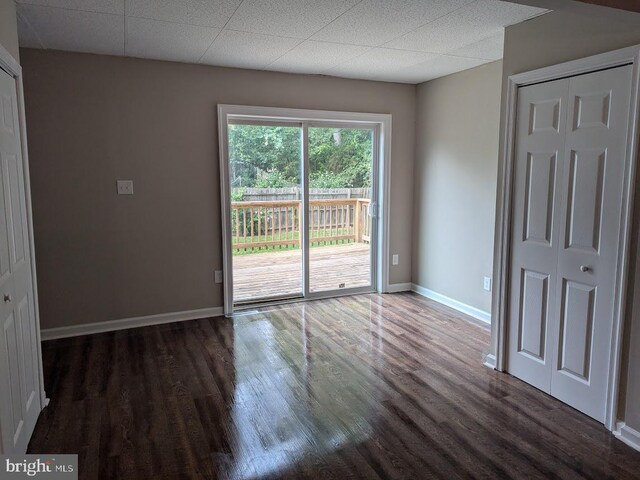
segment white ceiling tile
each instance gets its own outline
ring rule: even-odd
[[[408,51],[383,48],[373,48],[357,58],[345,62],[326,72],[326,74],[352,78],[379,80],[402,81],[402,71],[416,65],[438,57],[438,55],[429,53]]]
[[[340,63],[347,61],[364,53],[369,49],[369,47],[337,44],[313,41],[305,41],[268,66],[268,70],[284,71],[296,73],[311,73],[315,74],[323,72],[330,69]]]
[[[428,61],[422,64],[417,64],[401,72],[408,83],[419,83],[455,73],[465,70],[487,63],[487,60],[458,57],[443,55]]]
[[[27,4],[44,6],[62,8],[85,11],[118,14],[124,14],[124,0],[17,0],[17,4]]]
[[[123,55],[124,39],[124,17],[120,15],[105,14],[20,4],[18,8],[19,13],[32,27],[46,48],[71,51],[118,55]]]
[[[405,51],[382,48],[375,48],[354,60],[338,66],[326,73],[333,75],[350,78],[358,78],[382,81],[397,82],[415,84],[475,67],[488,62],[488,60],[457,57],[421,52]]]
[[[499,33],[453,51],[449,54],[456,56],[493,60],[498,60],[503,57],[504,37],[504,32],[502,31]]]
[[[211,44],[220,30],[212,28],[129,17],[126,20],[126,55],[137,57],[196,63]]]
[[[215,27],[223,27],[236,9],[242,0],[126,0],[126,15],[195,25]]]
[[[35,32],[28,22],[18,12],[17,18],[17,22],[19,39],[19,43],[20,47],[33,48],[45,48]]]
[[[280,37],[260,34],[223,30],[203,57],[201,63],[242,68],[261,69],[276,60],[297,45],[300,39]]]
[[[495,0],[153,0],[93,0],[18,0],[19,34],[21,46],[141,57],[247,68],[330,75],[385,81],[418,83],[502,58],[504,26],[544,13],[541,9]]]
[[[228,29],[287,37],[306,38],[312,35],[355,5],[360,0],[244,0],[227,25]]]
[[[447,53],[500,32],[504,26],[519,22],[545,11],[541,9],[495,0],[477,0],[477,1],[437,20],[421,27],[385,45],[394,48],[441,53]]]
[[[316,34],[311,39],[343,43],[375,46],[383,44],[476,0],[364,0]]]

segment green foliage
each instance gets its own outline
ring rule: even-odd
[[[298,127],[282,127],[243,125],[229,125],[229,148],[231,187],[283,188],[300,185],[301,131]],[[315,188],[348,188],[371,187],[372,135],[371,130],[324,128],[309,128],[310,187]]]
[[[286,177],[283,173],[278,170],[273,170],[259,176],[255,182],[255,187],[262,188],[277,188],[294,187],[295,185],[292,179]]]
[[[237,189],[233,189],[231,192],[231,200],[232,202],[236,202],[243,201],[244,199],[245,192],[246,192],[245,188],[239,188]]]
[[[312,172],[310,176],[310,188],[343,188],[345,183],[343,177],[327,172]]]
[[[370,187],[371,181],[372,139],[371,130],[349,129],[314,128],[309,130],[310,185],[314,188],[347,188]]]
[[[231,187],[255,187],[260,173],[277,171],[286,179],[299,179],[299,164],[298,160],[301,149],[300,129],[293,127],[275,127],[244,125],[229,125],[229,150]]]

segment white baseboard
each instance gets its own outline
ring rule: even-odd
[[[414,292],[427,298],[431,299],[468,315],[487,324],[491,325],[491,314],[438,293],[416,284],[412,284],[410,289]]]
[[[397,283],[395,284],[389,284],[386,293],[396,293],[400,292],[411,291],[412,289],[412,284],[410,283]]]
[[[487,354],[484,360],[483,364],[487,367],[493,369],[497,368],[496,367],[496,358],[494,354]]]
[[[640,432],[628,426],[627,426],[625,422],[617,422],[616,429],[613,433],[617,438],[623,442],[636,450],[640,451]]]
[[[41,330],[41,341],[63,338],[120,330],[154,325],[198,319],[224,315],[222,306],[202,309],[167,313],[127,318],[123,319],[62,327]]]

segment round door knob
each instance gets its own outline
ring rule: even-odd
[[[11,295],[7,294],[4,294],[4,302],[7,303],[11,302],[12,300],[12,299]]]
[[[580,269],[582,272],[586,272],[590,271],[590,268],[588,266],[584,265],[583,264],[580,268]]]

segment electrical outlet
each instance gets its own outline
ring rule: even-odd
[[[131,180],[117,180],[117,189],[118,195],[133,195],[133,181]]]
[[[392,265],[397,266],[395,265],[399,265],[399,256],[398,254],[394,254],[392,257]]]
[[[491,277],[486,276],[485,275],[483,284],[484,290],[485,290],[489,292],[491,291]]]
[[[216,284],[220,284],[223,283],[223,272],[220,270],[216,270],[214,276],[214,280]]]

